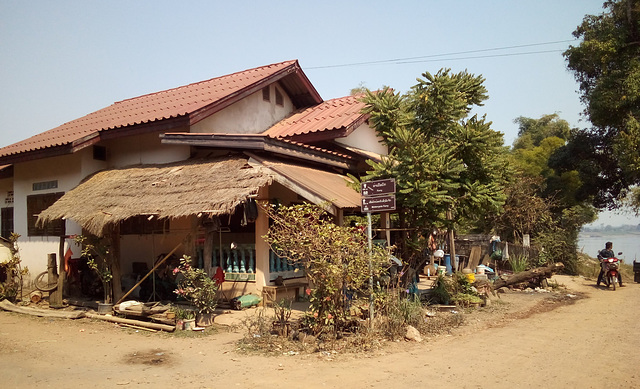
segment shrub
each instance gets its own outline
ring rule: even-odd
[[[529,262],[527,257],[523,255],[514,255],[509,257],[508,261],[514,273],[518,273],[527,270],[529,266]]]
[[[389,264],[388,254],[384,248],[374,247],[369,254],[366,235],[357,228],[338,226],[333,223],[330,216],[321,207],[311,204],[287,206],[270,206],[266,210],[273,222],[265,239],[275,253],[293,263],[300,264],[304,267],[306,274],[314,289],[307,291],[310,304],[310,314],[306,319],[305,323],[314,334],[331,333],[335,335],[337,331],[349,327],[352,321],[348,308],[349,299],[362,294],[370,293],[369,278],[372,274],[376,278]]]
[[[181,258],[179,267],[174,269],[174,273],[181,273],[184,277],[178,282],[178,287],[174,292],[179,296],[183,297],[194,304],[199,312],[204,314],[213,313],[217,305],[217,286],[214,280],[209,277],[203,269],[196,268],[192,266],[190,257],[185,255]]]

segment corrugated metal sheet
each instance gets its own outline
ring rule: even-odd
[[[348,186],[348,178],[339,174],[302,166],[272,161],[261,162],[276,173],[285,177],[306,190],[331,203],[338,208],[345,208],[350,209],[359,208],[361,204],[360,195],[357,191]]]
[[[358,101],[363,95],[357,95],[333,99],[312,107],[297,112],[288,118],[278,123],[264,133],[271,137],[291,137],[318,132],[337,130],[348,129],[362,122],[367,116],[360,111],[365,107],[365,103]]]
[[[297,61],[293,60],[247,70],[176,88],[137,97],[117,102],[107,107],[22,141],[0,149],[0,157],[30,151],[61,145],[69,144],[101,131],[106,131],[116,128],[188,115],[216,102],[238,93],[247,88],[284,69],[297,67]]]

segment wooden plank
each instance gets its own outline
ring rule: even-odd
[[[474,269],[478,266],[481,256],[481,247],[479,246],[472,246],[469,257],[469,268],[472,270],[476,270]]]

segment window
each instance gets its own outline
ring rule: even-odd
[[[44,226],[37,226],[36,224],[39,214],[50,206],[62,196],[65,192],[59,192],[57,193],[51,193],[27,196],[27,218],[28,236],[60,236],[65,235],[65,221],[61,219],[46,223]]]
[[[102,146],[95,146],[94,144],[93,149],[93,159],[95,160],[106,161],[107,159],[107,152],[106,147]]]
[[[136,216],[125,220],[121,223],[120,230],[121,235],[138,235],[158,233],[162,233],[169,230],[169,219],[164,219],[160,220],[154,216],[149,221],[150,217],[142,215],[143,216]]]
[[[262,91],[263,100],[266,101],[270,101],[270,88],[271,87],[267,86],[263,88]]]
[[[14,192],[12,191],[8,191],[5,200],[5,205],[12,205],[14,202]]]
[[[275,88],[275,101],[277,105],[282,106],[284,105],[284,101],[282,93],[280,92],[278,88]]]
[[[32,190],[34,191],[47,190],[54,189],[58,188],[58,181],[56,180],[51,180],[53,181],[37,182],[32,184]]]
[[[14,211],[14,207],[6,207],[1,209],[1,236],[8,239],[14,230],[14,217],[13,219]]]

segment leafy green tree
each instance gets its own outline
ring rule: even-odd
[[[585,106],[585,114],[593,125],[591,129],[576,131],[572,134],[569,144],[560,150],[553,160],[553,166],[558,169],[577,170],[583,183],[579,193],[581,198],[590,200],[598,208],[612,208],[617,206],[630,186],[640,184],[640,69],[640,0],[613,0],[604,3],[604,12],[599,15],[587,15],[574,32],[574,36],[582,40],[579,45],[570,47],[564,54],[569,69],[573,71],[580,88],[582,100]]]
[[[558,138],[564,141],[568,140],[571,130],[568,122],[559,118],[558,114],[551,114],[547,115],[543,115],[540,119],[536,119],[520,116],[513,121],[519,126],[518,138],[514,141],[513,150],[524,149],[530,149],[540,145],[543,140],[553,137]]]
[[[550,164],[557,151],[565,146],[569,131],[569,124],[555,115],[545,115],[538,119],[521,117],[515,120],[520,125],[519,136],[513,144],[518,146],[512,150],[512,161],[517,172],[507,189],[507,199],[504,213],[494,222],[500,234],[507,233],[517,239],[524,233],[530,234],[534,244],[544,247],[542,262],[553,261],[562,261],[567,271],[573,273],[576,269],[576,253],[578,233],[582,225],[595,219],[595,211],[593,207],[577,198],[578,190],[582,185],[577,171],[558,172]]]
[[[499,212],[505,198],[503,188],[508,170],[507,151],[503,144],[503,134],[491,129],[491,123],[475,115],[469,118],[472,109],[479,106],[488,98],[483,77],[470,74],[466,72],[453,73],[448,69],[442,69],[435,75],[425,72],[407,94],[397,93],[387,88],[377,92],[368,92],[364,100],[368,104],[364,111],[371,115],[370,123],[388,146],[389,153],[380,163],[370,162],[372,169],[363,180],[392,177],[396,179],[397,193],[397,203],[400,209],[401,225],[409,230],[399,244],[400,254],[414,267],[420,267],[420,252],[425,246],[424,236],[434,228],[452,228],[461,224],[480,224],[488,214]]]

